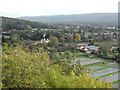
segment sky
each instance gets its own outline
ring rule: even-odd
[[[118,4],[119,0],[0,0],[0,16],[14,17],[27,16],[36,16],[53,15],[59,15],[76,14],[93,13],[117,13],[118,11]]]

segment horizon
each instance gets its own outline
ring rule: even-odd
[[[61,14],[49,15],[42,15],[30,16],[20,16],[16,17],[4,16],[0,16],[1,17],[16,18],[25,17],[43,17],[56,16],[61,16],[74,15],[82,15],[87,14],[85,15],[90,14],[119,14],[117,12],[113,12],[109,13],[110,12],[106,13],[105,12],[103,13],[88,13],[76,14]]]
[[[0,4],[0,16],[11,17],[13,18],[27,16],[45,16],[62,15],[66,15],[77,14],[81,14],[98,13],[118,13],[118,4],[119,0],[91,0],[93,1],[87,0],[82,1],[84,0],[49,0],[51,1],[45,0],[19,0],[21,1],[13,0],[9,0],[11,1],[6,0],[2,0]]]

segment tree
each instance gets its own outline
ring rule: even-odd
[[[77,32],[74,36],[75,41],[80,41],[81,39],[81,38],[80,34],[77,34]]]
[[[60,36],[62,37],[58,40],[63,43],[65,41],[65,37],[64,36]]]
[[[106,81],[101,81],[98,79],[88,76],[88,73],[85,72],[83,73],[80,72],[86,70],[84,69],[83,69],[79,62],[72,68],[73,67],[68,66],[69,62],[68,64],[65,60],[61,60],[57,61],[60,63],[54,63],[53,60],[50,59],[48,53],[46,52],[38,53],[37,56],[35,52],[26,52],[25,48],[22,48],[22,46],[16,46],[14,47],[6,47],[8,48],[4,51],[3,49],[2,60],[2,81],[0,87],[1,88],[5,89],[8,88],[44,88],[110,88],[112,87],[111,83],[105,82]],[[67,52],[68,54],[70,53],[68,52]],[[54,56],[53,54],[52,56]],[[57,56],[58,58],[58,55]],[[82,83],[83,82],[85,83]]]
[[[90,44],[90,45],[94,45],[94,41],[93,40],[89,40]]]
[[[53,36],[50,37],[50,41],[49,45],[55,47],[57,47],[59,44],[59,42],[57,38]]]
[[[73,39],[74,39],[72,34],[68,34],[66,37],[66,41],[69,42],[73,41]]]
[[[72,55],[73,54],[69,51],[65,51],[65,53],[64,53],[66,58],[69,59],[71,59]]]
[[[110,47],[105,45],[101,45],[103,46],[100,46],[100,52],[103,57],[107,58],[110,52],[109,53],[109,49]]]

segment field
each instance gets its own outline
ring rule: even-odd
[[[85,62],[81,62],[81,65],[87,65],[88,68],[92,71],[89,75],[94,78],[98,78],[103,81],[106,81],[114,83],[113,84],[114,89],[116,87],[117,89],[118,85],[116,84],[120,83],[120,78],[118,77],[119,75],[120,69],[118,67],[120,64],[113,62],[108,60],[95,57],[84,57],[86,56],[82,57],[84,56],[80,57],[76,60],[75,61],[74,59],[74,63],[78,61],[77,60],[83,61]]]

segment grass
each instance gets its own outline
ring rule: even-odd
[[[108,41],[104,42],[98,42],[94,44],[103,45],[114,45],[118,43],[118,41]]]
[[[96,65],[108,68],[113,68],[118,69],[118,68],[117,64],[116,66],[112,65],[107,65],[108,63],[112,63],[110,62],[104,62],[104,64],[102,63],[97,63]]]
[[[107,69],[107,67],[105,67],[92,71],[95,72],[101,70]]]
[[[103,75],[98,78],[101,78],[107,76],[109,76],[120,72],[120,71],[116,71],[118,72],[115,72]]]
[[[111,68],[115,68],[109,65],[106,65],[112,62],[111,61],[105,60],[102,62],[100,62],[95,64],[91,64],[90,66],[92,65],[103,66],[101,67]],[[118,68],[117,67],[117,69],[118,69]]]
[[[98,65],[97,66],[102,63],[100,62],[97,63],[85,65],[88,66],[93,66],[96,65],[94,66]]]
[[[119,65],[120,65],[119,63],[118,66],[116,64],[112,65],[106,65],[113,62],[110,60],[105,59],[94,56],[93,57],[85,56],[83,56],[85,55],[81,53],[80,57],[78,58],[84,58],[93,60],[94,59],[98,59],[103,60],[105,61],[93,64],[86,65],[88,68],[88,66],[92,66],[97,65],[98,66],[102,66],[103,68],[98,69],[93,71],[93,72],[106,69],[109,68],[117,68],[117,70]],[[103,75],[98,78],[100,78],[114,74],[118,73],[119,72],[120,72],[120,69],[119,71],[111,73]],[[112,82],[112,84],[119,83],[120,81],[120,80],[119,80]]]
[[[100,59],[100,60],[103,60],[103,62],[98,62],[98,63],[90,64],[85,66],[94,66],[94,65],[101,66],[105,68],[101,68],[102,69],[94,70],[93,72],[98,71],[99,70],[107,69],[107,68],[117,68],[118,69],[118,67],[120,64],[118,64],[118,66],[117,65],[106,65],[113,62],[111,60],[107,60],[107,59],[100,58],[95,56],[92,57],[85,56],[83,55],[84,53],[81,53],[81,52],[76,52],[74,53],[75,56],[79,56],[79,57],[76,58],[86,58],[86,59],[94,60],[94,59]],[[88,61],[88,60],[84,60],[84,61]],[[81,62],[82,62],[82,59]],[[79,55],[80,55],[80,56]]]
[[[72,52],[74,56],[79,57],[80,57],[84,54],[81,52]]]
[[[90,60],[99,59],[96,57],[91,57],[85,56],[81,54],[79,57],[76,58],[85,58]]]
[[[120,80],[118,80],[113,82],[111,83],[113,84],[120,83]]]
[[[96,59],[101,60],[108,61],[112,62],[110,60],[102,58],[95,56],[90,57],[88,56],[84,56],[84,53],[80,53],[82,54],[78,57],[81,57],[93,60]]]
[[[107,65],[113,68],[115,68],[120,69],[120,64],[116,63],[118,64]]]
[[[109,68],[111,67],[106,65],[107,64],[111,62],[109,61],[102,61],[104,62],[100,62],[92,64],[87,65],[87,66],[91,66],[95,65],[104,67]]]

